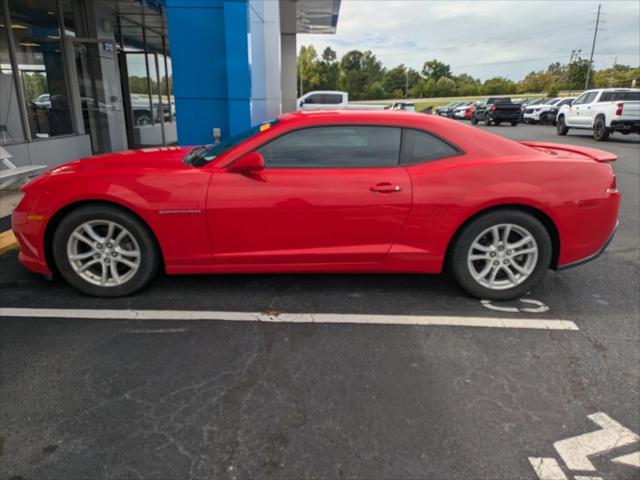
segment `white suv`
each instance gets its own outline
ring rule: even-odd
[[[598,89],[586,91],[569,105],[565,105],[559,110],[557,118],[557,135],[566,135],[570,128],[585,129],[592,129],[594,139],[598,141],[604,141],[608,139],[609,135],[615,131],[625,134],[634,133],[640,133],[640,89],[611,89]]]
[[[554,98],[543,103],[531,106],[525,106],[523,113],[523,122],[527,123],[536,124],[534,123],[548,124],[550,120],[548,113],[554,109],[558,111],[559,108],[572,102],[575,97],[569,97],[565,98]]]

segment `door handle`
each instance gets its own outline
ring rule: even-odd
[[[374,186],[370,187],[370,191],[380,193],[390,193],[399,192],[401,191],[401,187],[396,185],[396,186],[392,185],[389,183],[381,183]]]

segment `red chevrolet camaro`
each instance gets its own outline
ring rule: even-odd
[[[20,245],[20,261],[30,270],[51,276],[55,271],[85,294],[108,297],[130,294],[147,284],[160,268],[171,274],[306,272],[404,272],[435,274],[447,268],[466,291],[480,299],[515,299],[540,282],[548,268],[561,269],[590,260],[602,252],[615,233],[620,199],[612,166],[615,155],[586,147],[513,141],[444,118],[416,113],[381,111],[322,111],[287,114],[219,144],[192,148],[166,147],[107,154],[68,163],[50,170],[23,187],[25,196],[13,214],[13,228]]]

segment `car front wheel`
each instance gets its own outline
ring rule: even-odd
[[[492,300],[508,300],[519,298],[541,282],[551,262],[552,254],[552,246],[550,237],[544,225],[532,215],[518,210],[497,210],[477,217],[464,227],[455,240],[449,259],[452,272],[459,285],[468,293],[478,298]]]
[[[72,286],[89,295],[101,297],[116,297],[131,294],[146,285],[157,272],[159,261],[159,256],[154,239],[146,226],[135,216],[119,208],[105,205],[87,205],[72,211],[60,223],[54,234],[53,241],[53,253],[58,271]]]

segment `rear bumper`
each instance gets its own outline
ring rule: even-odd
[[[611,120],[611,129],[614,131],[628,131],[633,132],[640,133],[640,120]]]
[[[520,121],[520,111],[508,112],[502,112],[497,110],[489,113],[490,118],[494,120],[505,121]]]
[[[560,266],[558,266],[557,270],[561,271],[582,265],[596,259],[601,256],[612,241],[615,235],[619,222],[617,222],[613,230],[603,245],[593,254],[587,257],[571,263]]]

